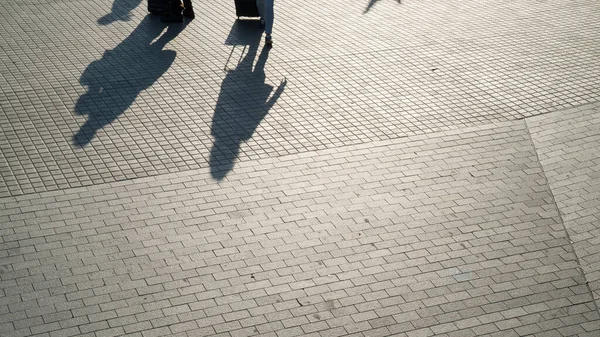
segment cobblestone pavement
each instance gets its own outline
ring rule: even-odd
[[[596,1],[505,1],[317,0],[306,2],[277,0],[273,49],[264,49],[256,20],[236,20],[232,1],[194,1],[196,20],[166,26],[147,12],[145,0],[0,0],[0,337],[119,336],[277,336],[600,336],[600,154],[600,4]]]

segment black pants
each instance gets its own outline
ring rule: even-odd
[[[167,11],[168,15],[181,15],[183,9],[181,0],[169,0],[167,4]],[[191,0],[183,0],[183,7],[184,7],[188,10],[192,10],[192,4]]]

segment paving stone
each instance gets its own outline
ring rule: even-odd
[[[414,177],[412,187],[383,170],[372,170],[369,177],[381,184],[371,184],[345,175],[335,187],[296,192],[300,199],[315,202],[326,190],[344,205],[361,205],[359,212],[329,202],[317,209],[303,209],[303,218],[285,220],[295,205],[280,201],[283,195],[264,192],[261,197],[286,211],[266,212],[260,219],[231,207],[215,208],[214,219],[199,217],[188,223],[150,215],[156,211],[129,198],[129,193],[138,190],[149,204],[156,204],[165,196],[147,189],[147,180],[133,180],[94,186],[93,195],[114,195],[140,215],[162,220],[157,224],[115,223],[113,231],[105,227],[113,211],[94,199],[82,204],[93,213],[82,213],[45,193],[1,198],[3,210],[20,209],[22,200],[83,219],[82,224],[51,227],[47,236],[4,237],[3,248],[10,256],[0,278],[4,285],[6,311],[0,311],[0,321],[44,330],[44,321],[68,322],[71,318],[57,308],[72,308],[73,318],[81,319],[56,328],[56,334],[75,330],[100,334],[140,333],[147,336],[164,334],[239,335],[267,334],[372,335],[400,334],[415,335],[450,334],[460,335],[537,333],[597,333],[598,310],[588,289],[553,199],[549,197],[550,185],[544,185],[541,167],[525,121],[500,123],[495,130],[485,126],[430,134],[416,143],[410,138],[374,142],[264,160],[267,166],[280,163],[299,176],[304,167],[295,165],[297,155],[305,164],[343,154],[347,164],[353,162],[354,153],[369,153],[375,166],[380,162],[394,162],[402,177]],[[412,166],[417,158],[403,155],[421,151],[422,147],[444,151],[449,159],[461,157],[477,147],[480,162],[446,160],[447,183],[465,188],[464,195],[440,188],[424,213],[415,212],[429,196],[420,192],[440,185],[427,159],[416,173],[403,169]],[[245,183],[245,172],[263,170],[263,160],[241,162],[223,182],[214,182],[208,171],[198,170],[187,180],[199,186],[219,186],[229,191]],[[279,191],[286,191],[297,181],[276,175],[261,178]],[[449,195],[457,205],[470,206],[440,215],[433,214]],[[47,244],[48,240],[69,248],[77,237],[80,248],[89,243],[103,243],[84,251],[59,249]],[[37,229],[17,220],[6,223],[11,231],[34,234]],[[156,186],[169,186],[169,182],[181,180],[177,173],[151,178]],[[510,180],[498,169],[518,163],[527,163],[514,171]],[[182,214],[197,212],[182,203],[173,203],[168,207]],[[9,336],[20,335],[23,330],[11,324],[3,326]],[[447,145],[442,139],[460,137],[461,145]],[[241,203],[245,195],[227,195],[232,204]],[[55,279],[63,285],[56,294],[49,291]],[[504,200],[505,208],[490,208],[494,200]],[[322,179],[306,180],[318,187],[329,183]],[[533,180],[543,181],[538,190],[530,189]],[[39,227],[53,221],[47,217],[40,217]],[[195,194],[197,190],[181,190],[177,195]],[[373,193],[383,185],[397,188]],[[514,200],[505,200],[505,194],[522,196]],[[35,247],[42,255],[31,255],[29,247]],[[485,221],[491,209],[495,221]],[[385,213],[378,210],[386,206],[395,206]],[[314,173],[317,178],[328,173],[322,171]],[[466,253],[450,257],[458,249]],[[69,270],[68,274],[56,274],[57,270]],[[351,185],[353,193],[342,192]],[[102,246],[118,248],[103,251]],[[194,201],[201,206],[204,198]],[[482,203],[472,197],[488,200]],[[97,224],[88,229],[91,220]]]
[[[555,336],[600,334],[600,310],[598,164],[600,72],[597,15],[600,9],[595,1],[564,2],[416,1],[314,1],[300,5],[288,0],[276,1],[275,48],[263,49],[256,20],[235,20],[233,2],[194,1],[196,20],[166,26],[139,0],[1,2],[0,101],[0,336],[321,336]]]
[[[162,26],[157,17],[147,16],[146,7],[140,0],[99,1],[77,0],[76,14],[64,18],[66,5],[57,1],[2,3],[4,23],[0,35],[6,46],[0,55],[3,68],[2,101],[2,144],[0,192],[4,196],[61,189],[204,168],[220,179],[238,162],[431,132],[470,125],[527,117],[596,101],[600,88],[595,80],[600,70],[597,58],[596,2],[586,0],[569,7],[556,0],[533,4],[524,0],[508,3],[454,0],[449,3],[372,1],[366,5],[359,1],[343,4],[320,0],[302,8],[305,15],[297,15],[298,6],[287,0],[278,1],[276,27],[279,48],[271,49],[263,76],[246,65],[263,54],[255,21],[236,21],[232,2],[197,3],[196,19],[184,25]],[[256,98],[274,90],[285,83],[268,112]],[[150,48],[150,43],[162,33],[163,39],[158,41],[163,50]],[[445,142],[461,142],[460,136],[447,136]]]
[[[573,245],[579,263],[586,277],[586,281],[593,292],[597,305],[600,305],[600,275],[597,267],[600,260],[600,251],[593,249],[597,242],[600,232],[600,223],[597,218],[600,213],[597,188],[600,183],[597,172],[600,159],[594,150],[597,146],[600,139],[598,136],[599,124],[598,104],[560,111],[546,116],[528,119],[527,123],[531,130],[531,136],[533,140],[550,187],[561,214],[562,219]]]

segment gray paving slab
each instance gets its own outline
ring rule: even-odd
[[[2,25],[0,29],[0,141],[2,154],[0,196],[7,196],[63,189],[203,168],[230,167],[239,162],[427,133],[478,124],[513,120],[597,101],[600,94],[598,1],[443,1],[312,1],[308,4],[285,0],[276,1],[275,46],[266,56],[254,21],[235,22],[233,1],[195,1],[197,18],[188,24],[165,26],[147,13],[141,0],[5,1],[0,2]]]
[[[574,109],[570,109],[547,115],[535,117],[527,120],[534,143],[554,197],[559,208],[561,215],[589,284],[594,293],[597,304],[600,305],[600,252],[599,248],[600,240],[600,156],[597,151],[600,146],[600,107],[597,103],[590,106]]]
[[[418,1],[368,0],[299,2],[276,0],[275,48],[264,50],[256,20],[235,21],[233,1],[194,1],[197,19],[167,26],[146,11],[143,0],[0,0],[0,303],[0,337],[109,336],[270,336],[600,336],[600,276],[598,272],[598,161],[600,76],[600,7],[596,1]]]
[[[0,216],[4,217],[0,246],[0,328],[3,336],[370,336],[521,336],[597,336],[600,331],[600,316],[575,253],[525,121],[521,120],[365,143],[238,163],[224,179],[216,182],[209,170],[201,169],[91,186],[0,198]]]

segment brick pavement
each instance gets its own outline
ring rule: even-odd
[[[598,3],[591,1],[560,2],[428,1],[313,1],[308,4],[277,0],[275,48],[267,54],[250,22],[234,23],[232,3],[194,1],[199,16],[190,24],[165,26],[147,14],[140,0],[91,1],[29,0],[14,2],[0,0],[0,65],[0,313],[0,336],[232,336],[599,336],[600,326],[597,236],[598,232],[597,154],[600,77]],[[109,21],[129,15],[130,21]]]
[[[534,117],[527,120],[538,154],[562,217],[590,286],[594,293],[597,305],[600,305],[600,252],[598,248],[600,243],[600,180],[597,172],[600,167],[600,157],[597,151],[600,146],[599,104],[589,107],[572,109],[548,115]]]
[[[213,114],[225,115],[227,120],[250,119],[256,130],[244,130],[245,123],[217,132],[220,138],[239,144],[241,135],[254,131],[252,138],[241,143],[238,156],[241,160],[270,157],[424,133],[484,123],[511,120],[596,101],[600,91],[599,30],[597,18],[600,10],[596,1],[504,1],[407,1],[379,0],[365,13],[367,0],[338,1],[318,0],[307,4],[284,0],[277,2],[276,45],[266,61],[264,83],[255,88],[277,87],[286,78],[287,87],[265,115],[262,102],[247,97],[262,97],[247,84],[251,75],[242,68],[229,77],[223,69],[236,69],[246,45],[262,48],[252,28],[234,24],[232,1],[196,1],[198,18],[183,28],[171,27],[171,38],[159,52],[149,44],[166,28],[146,13],[143,3],[131,11],[131,20],[102,25],[96,22],[110,12],[114,1],[5,1],[0,1],[3,24],[0,29],[2,74],[0,103],[2,135],[2,191],[3,196],[60,189],[208,167],[213,143]],[[115,11],[123,15],[141,0],[114,0]],[[224,153],[225,161],[231,161],[232,154]],[[239,104],[249,113],[239,114]]]
[[[600,316],[579,265],[524,120],[457,130],[240,163],[224,181],[216,182],[207,169],[2,199],[3,259],[1,314],[2,330],[7,336],[168,336],[391,336],[478,336],[483,335],[596,336],[600,331]]]

